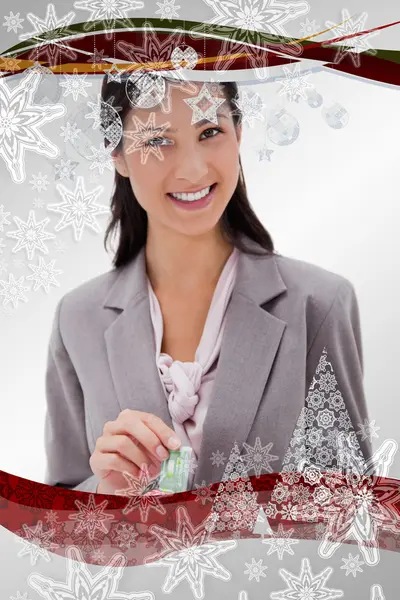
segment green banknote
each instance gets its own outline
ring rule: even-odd
[[[170,456],[166,460],[162,462],[158,488],[161,492],[170,493],[177,493],[185,491],[188,489],[188,485],[191,461],[193,449],[187,446],[182,446],[178,451],[170,451]]]

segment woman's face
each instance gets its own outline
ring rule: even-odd
[[[132,189],[139,203],[147,213],[149,225],[153,230],[168,229],[186,235],[201,235],[217,227],[221,216],[233,194],[239,178],[239,151],[241,136],[241,126],[235,126],[227,99],[217,108],[218,122],[202,121],[203,114],[197,114],[183,99],[194,99],[200,92],[203,84],[196,82],[198,93],[189,95],[180,87],[171,87],[171,111],[165,114],[159,106],[147,109],[138,107],[132,108],[125,118],[122,149],[113,153],[116,168],[122,176],[129,177]],[[174,200],[167,194],[201,191],[215,183],[208,205],[202,207],[196,202]],[[220,98],[224,98],[221,87]]]

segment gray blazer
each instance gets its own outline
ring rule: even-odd
[[[217,450],[228,457],[236,441],[241,452],[245,441],[253,447],[258,436],[263,446],[272,443],[271,453],[279,458],[271,464],[275,472],[279,471],[322,353],[326,349],[354,428],[368,416],[363,387],[363,363],[358,304],[352,284],[344,277],[307,262],[279,255],[258,256],[241,253],[235,286],[227,310],[227,318],[212,396],[204,424],[202,443],[193,486],[221,481],[225,465],[210,459]],[[57,305],[49,346],[46,379],[46,401],[45,444],[47,459],[46,484],[95,493],[98,480],[91,470],[89,460],[106,421],[115,420],[120,412],[126,408],[154,413],[173,429],[172,423],[155,360],[155,347],[146,282],[145,252],[143,247],[140,254],[124,268],[111,270],[86,282],[64,295]],[[369,439],[358,441],[366,459],[372,454]]]

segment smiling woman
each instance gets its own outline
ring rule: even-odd
[[[46,446],[48,460],[47,483],[99,493],[120,493],[134,477],[148,488],[148,474],[160,474],[161,463],[171,450],[185,445],[193,450],[188,486],[203,485],[222,480],[225,458],[242,445],[268,456],[274,470],[310,463],[322,470],[336,469],[342,459],[338,440],[341,426],[357,458],[369,459],[372,446],[363,438],[359,443],[351,425],[368,418],[364,394],[361,337],[357,299],[352,285],[346,278],[311,264],[283,256],[275,251],[272,239],[252,209],[247,193],[240,159],[241,115],[237,107],[238,89],[235,83],[205,84],[164,80],[165,95],[155,102],[134,88],[129,76],[120,82],[103,79],[102,102],[117,111],[123,126],[121,140],[114,140],[115,184],[111,201],[111,219],[105,235],[105,247],[111,234],[117,234],[118,244],[110,271],[87,282],[63,296],[57,307],[48,353],[47,387]],[[297,424],[305,425],[309,435],[295,438],[304,440],[304,452],[291,452],[291,439]],[[317,395],[315,374],[327,371],[326,376],[335,389],[324,386]],[[309,451],[313,440],[319,439],[319,451],[313,454]],[[311,419],[312,408],[321,410],[324,418]]]

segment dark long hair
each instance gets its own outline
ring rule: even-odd
[[[115,268],[122,267],[134,259],[146,242],[147,236],[147,214],[137,200],[128,177],[121,176],[115,169],[114,188],[111,203],[111,219],[107,227],[104,240],[104,246],[107,252],[107,243],[110,236],[117,233],[118,227],[120,232],[118,246],[112,262]],[[239,156],[240,172],[236,188],[221,217],[220,221],[222,233],[228,242],[243,252],[254,254],[275,254],[274,245],[271,237],[254,212],[248,198],[241,160]],[[126,116],[131,109],[132,105],[126,93],[126,78],[119,83],[115,81],[108,82],[108,76],[104,76],[101,93],[102,101],[110,104],[119,112],[123,125]],[[220,82],[222,90],[230,107],[234,124],[238,125],[241,119],[241,114],[235,102],[239,96],[236,82]],[[260,246],[265,252],[260,252],[248,247],[243,239],[242,234]],[[122,149],[122,136],[116,150]],[[107,139],[104,145],[108,145]]]

